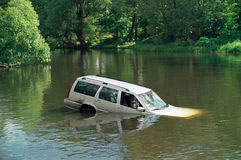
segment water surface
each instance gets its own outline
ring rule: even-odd
[[[27,66],[8,70],[0,70],[0,159],[13,160],[33,159],[37,160],[62,159],[189,159],[241,159],[241,57],[213,55],[180,53],[137,53],[127,50],[107,50],[109,51],[69,52],[60,51],[52,55],[52,62],[48,65]],[[200,109],[204,111],[203,115],[189,119],[160,116],[147,117],[116,114],[98,115],[94,117],[87,117],[71,111],[63,106],[63,101],[72,82],[76,77],[90,74],[99,75],[122,80],[152,88],[157,93],[167,102],[173,105]]]

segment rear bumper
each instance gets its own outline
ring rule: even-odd
[[[64,100],[64,106],[71,109],[76,110],[80,110],[80,108],[82,104],[77,102],[71,101],[71,100],[67,98],[65,99]]]

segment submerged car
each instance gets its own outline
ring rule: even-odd
[[[197,111],[194,109],[175,107],[166,103],[152,90],[148,88],[133,84],[121,81],[103,77],[95,76],[90,75],[76,78],[73,83],[68,92],[67,97],[64,101],[65,106],[74,110],[79,110],[83,112],[94,112],[98,111],[111,112],[127,113],[138,114],[147,114],[164,115],[182,117],[188,117],[194,115]],[[189,111],[192,110],[192,112]]]

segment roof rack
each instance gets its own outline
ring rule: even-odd
[[[107,85],[109,84],[100,80],[93,79],[88,77],[83,77],[80,79],[85,80],[87,79],[99,82],[105,85]],[[113,84],[110,83],[110,85],[118,87],[123,89],[127,91],[131,91],[128,89],[123,87]]]

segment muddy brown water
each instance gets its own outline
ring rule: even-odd
[[[73,52],[69,51],[65,52],[60,50],[52,55],[52,62],[48,65],[37,65],[5,70],[0,70],[0,159],[7,160],[16,160],[31,159],[38,160],[61,159],[89,159],[93,160],[106,159],[193,159],[241,159],[241,56],[225,56],[205,54],[177,53],[138,53],[128,50],[111,50],[82,52],[78,51]],[[93,117],[84,116],[77,112],[73,112],[63,106],[63,101],[72,82],[76,77],[89,74],[109,77],[145,86],[151,88],[167,102],[172,105],[203,110],[203,114],[190,119],[161,116],[139,116],[101,113]]]

